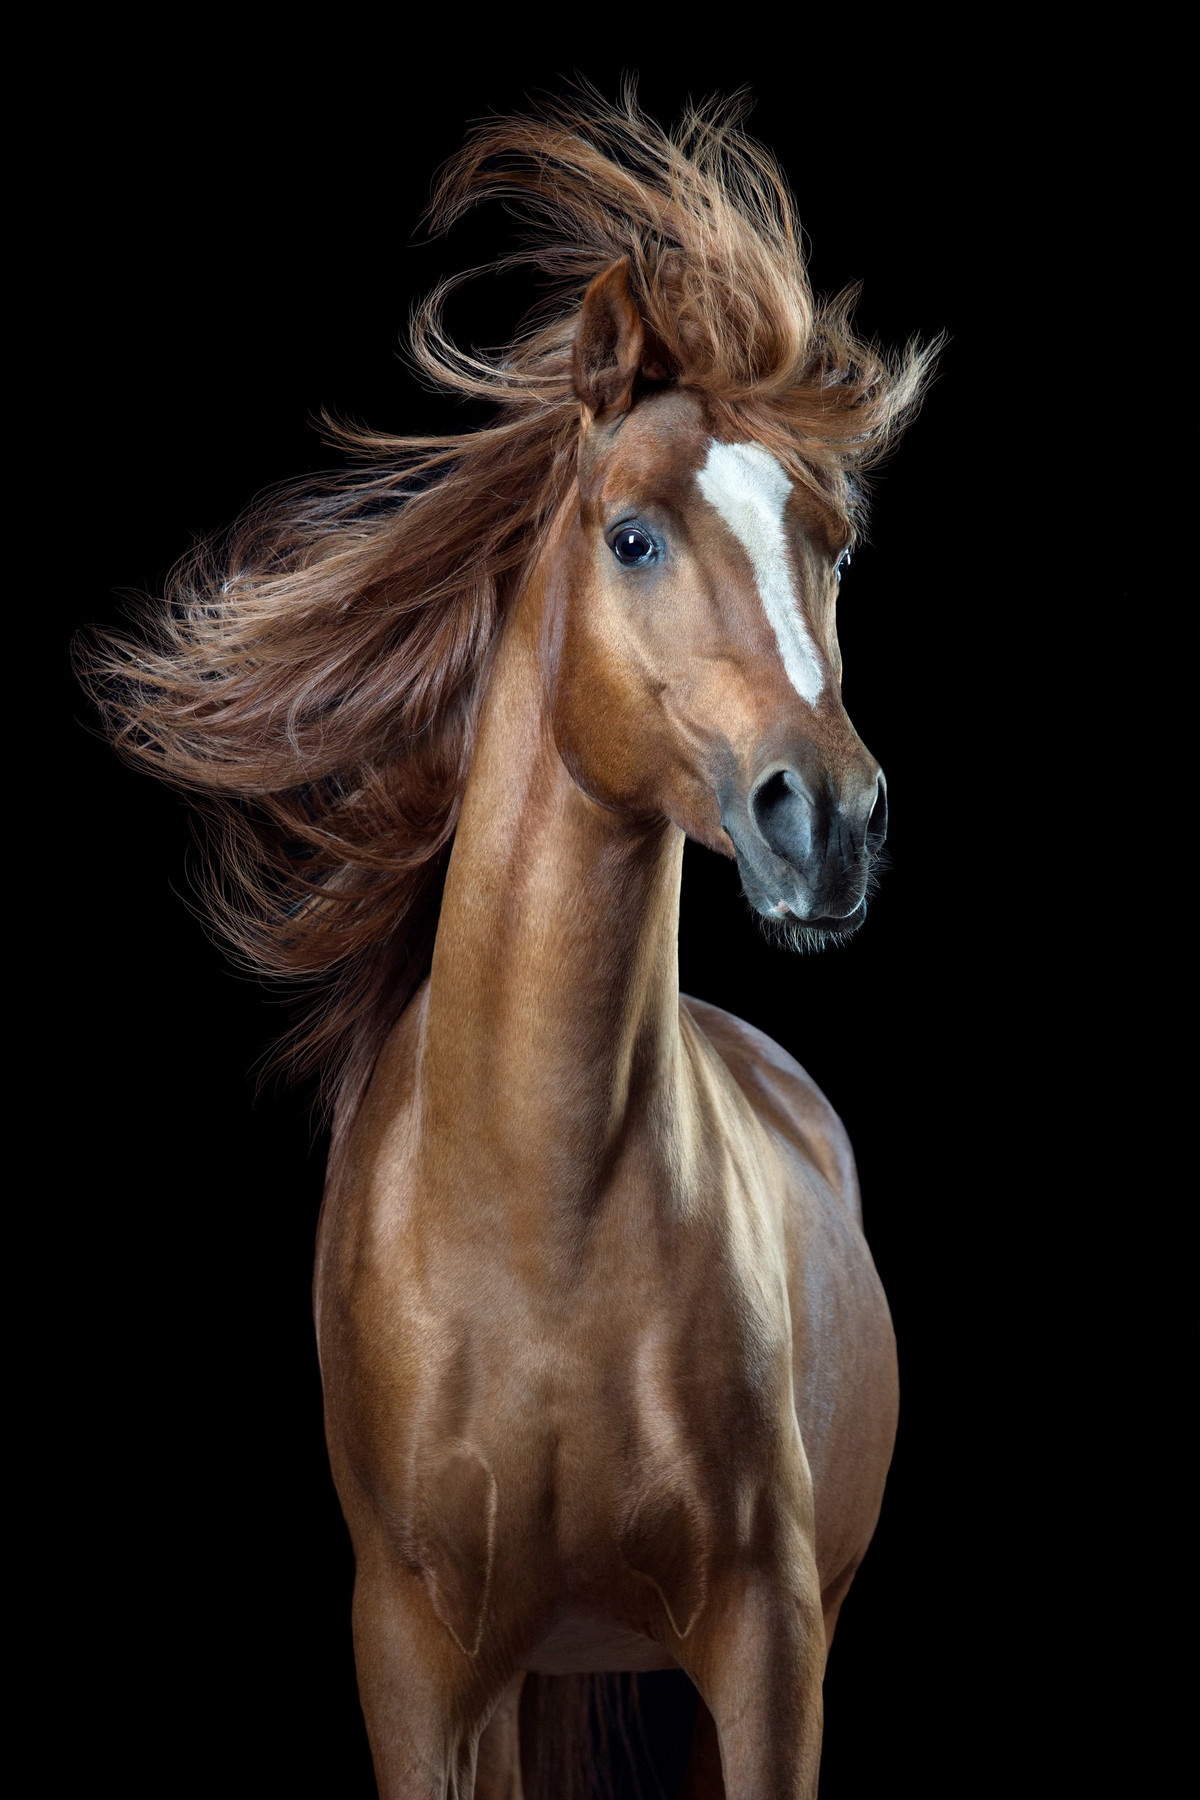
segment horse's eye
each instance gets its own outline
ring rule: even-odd
[[[835,566],[835,576],[840,583],[843,574],[849,567],[851,563],[851,551],[848,549],[842,552],[839,557]]]
[[[621,530],[612,544],[613,552],[619,562],[627,566],[647,563],[655,554],[655,544],[645,531],[635,527],[628,527]]]

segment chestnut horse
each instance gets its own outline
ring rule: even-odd
[[[898,1388],[890,1314],[863,1235],[851,1147],[831,1106],[794,1060],[753,1027],[678,992],[677,941],[684,836],[736,858],[746,895],[762,918],[813,941],[857,928],[886,826],[885,780],[843,710],[834,608],[858,499],[850,476],[916,397],[925,359],[887,367],[849,337],[845,311],[814,312],[776,170],[719,116],[691,120],[691,150],[626,112],[490,126],[451,179],[446,215],[479,190],[528,193],[574,232],[554,267],[588,277],[584,297],[499,363],[460,358],[455,377],[518,408],[515,422],[423,449],[426,486],[371,484],[312,504],[288,539],[236,541],[221,576],[173,607],[157,652],[125,647],[115,709],[126,750],[190,787],[259,807],[259,857],[294,880],[273,916],[277,968],[329,968],[338,933],[381,939],[377,901],[421,862],[446,869],[431,958],[392,956],[385,979],[360,959],[346,1005],[375,1020],[340,1101],[317,1250],[316,1314],[332,1467],[356,1553],[354,1635],[362,1701],[383,1800],[518,1800],[523,1793],[520,1695],[527,1676],[682,1668],[702,1700],[685,1789],[691,1800],[798,1800],[817,1791],[824,1661],[844,1597],[874,1531],[893,1445]],[[248,881],[244,835],[226,867]]]

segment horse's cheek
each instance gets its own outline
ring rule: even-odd
[[[664,758],[656,752],[652,728],[634,664],[618,644],[596,643],[597,629],[581,630],[573,620],[565,635],[553,694],[552,719],[556,747],[574,781],[589,797],[618,810],[660,810]]]

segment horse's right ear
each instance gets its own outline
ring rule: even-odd
[[[596,418],[620,415],[630,410],[639,374],[651,372],[647,365],[659,361],[629,285],[629,258],[622,258],[593,279],[584,295],[573,354],[573,378],[576,394],[587,411]]]

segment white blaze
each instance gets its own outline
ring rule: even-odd
[[[795,597],[782,518],[793,485],[777,459],[755,443],[723,444],[714,440],[697,478],[702,493],[745,549],[754,573],[762,603],[774,633],[788,677],[796,690],[811,705],[815,705],[824,686],[818,654]]]

